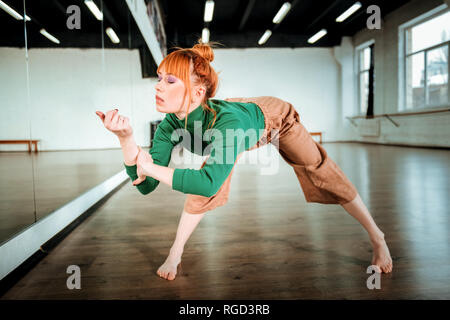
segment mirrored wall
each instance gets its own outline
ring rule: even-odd
[[[154,81],[151,77],[143,78],[142,53],[147,49],[125,1],[63,1],[4,0],[0,12],[0,27],[7,31],[0,41],[0,120],[1,124],[0,139],[0,245],[23,230],[124,169],[122,152],[117,137],[105,129],[95,111],[105,112],[118,107],[120,113],[130,118],[137,140],[145,141],[144,146],[148,146],[150,133],[149,120],[162,118],[147,101],[152,101]]]

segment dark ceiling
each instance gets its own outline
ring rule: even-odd
[[[366,21],[369,16],[366,12],[367,6],[375,4],[380,7],[382,17],[404,4],[409,0],[359,0],[364,6],[342,23],[336,23],[335,18],[352,5],[356,0],[293,0],[291,9],[280,24],[274,25],[271,21],[285,0],[216,0],[213,19],[208,25],[211,33],[210,41],[220,41],[227,48],[274,47],[294,47],[315,46],[326,47],[339,45],[342,36],[351,36],[366,26]],[[27,25],[28,47],[102,47],[102,23],[95,19],[82,0],[25,0],[26,13],[33,19]],[[203,17],[205,0],[159,0],[163,10],[168,48],[175,46],[191,47],[200,36],[204,26]],[[104,15],[103,30],[111,25],[121,40],[120,44],[114,45],[105,34],[104,46],[110,48],[139,47],[143,43],[133,19],[131,18],[131,26],[128,25],[129,13],[125,0],[95,0],[99,8],[103,5]],[[24,21],[16,20],[0,9],[0,28],[9,32],[4,32],[0,40],[0,46],[24,47]],[[73,4],[79,5],[81,12],[81,30],[69,30],[66,26],[67,17],[66,8]],[[328,34],[313,45],[307,44],[307,39],[323,28],[327,28]],[[55,45],[41,35],[39,31],[42,27],[62,41],[60,45]],[[2,0],[20,13],[23,12],[23,0]],[[257,42],[267,28],[274,33],[264,45],[259,46]],[[129,28],[131,37],[129,42]]]
[[[408,0],[359,0],[363,7],[342,23],[335,22],[336,17],[354,4],[356,0],[293,0],[291,9],[281,23],[275,26],[271,21],[286,0],[216,0],[213,19],[210,23],[204,24],[203,19],[205,0],[159,0],[162,9],[169,53],[175,46],[192,47],[200,37],[204,26],[210,29],[210,40],[220,42],[223,48],[294,47],[332,47],[340,44],[342,36],[352,36],[360,30],[366,27],[366,21],[369,16],[366,10],[369,5],[379,5],[382,17],[408,2]],[[103,23],[94,17],[82,0],[2,0],[18,12],[23,13],[25,3],[26,14],[33,20],[27,23],[27,48],[58,47],[99,48],[139,48],[143,65],[143,76],[155,76],[155,64],[127,6],[125,0],[94,0],[99,8],[103,8],[104,16]],[[16,20],[0,8],[0,28],[4,31],[0,40],[0,46],[25,47],[23,20]],[[66,12],[67,7],[75,4],[81,8],[81,30],[69,30],[66,25],[69,16]],[[329,33],[311,46],[306,40],[324,27]],[[104,31],[108,27],[112,27],[122,42],[114,45]],[[42,27],[60,40],[61,44],[54,44],[38,32]],[[264,45],[258,45],[258,41],[267,29],[272,30],[272,35]]]
[[[26,15],[30,17],[31,21],[27,23],[27,44],[29,48],[44,47],[67,47],[90,48],[102,48],[102,37],[106,48],[138,48],[144,43],[142,38],[124,0],[114,0],[94,1],[100,9],[103,3],[104,18],[103,23],[95,18],[84,3],[85,0],[2,0],[8,5],[21,14],[24,12],[24,1]],[[24,21],[15,19],[0,8],[0,27],[5,31],[0,39],[0,46],[24,47]],[[81,11],[81,29],[69,30],[66,24],[69,15],[65,12],[70,5],[78,5]],[[108,27],[112,27],[121,40],[120,44],[113,44],[103,31]],[[40,28],[45,28],[48,32],[60,40],[61,44],[55,44],[40,34]]]
[[[352,36],[358,31],[366,27],[366,20],[371,15],[366,13],[367,7],[371,5],[379,5],[382,17],[408,2],[408,0],[358,0],[363,5],[359,10],[342,23],[335,22],[336,18],[356,2],[356,0],[295,0],[291,1],[281,0],[217,0],[215,3],[213,19],[209,24],[211,41],[218,41],[228,48],[275,47],[307,47],[312,46],[327,47],[339,45],[342,36]],[[205,0],[161,0],[162,5],[166,20],[165,25],[168,39],[167,44],[168,48],[173,46],[190,47],[194,44],[197,38],[201,37],[201,32],[205,24],[203,21],[204,7]],[[277,25],[273,24],[272,20],[284,2],[290,2],[292,7],[281,23]],[[328,29],[328,34],[312,45],[306,43],[308,39],[322,28]],[[272,30],[272,35],[266,43],[261,46],[257,43],[267,28]]]
[[[84,3],[85,0],[2,0],[9,6],[22,15],[24,11],[24,3],[26,15],[32,19],[26,25],[27,44],[28,49],[37,48],[119,48],[139,49],[143,77],[156,77],[156,64],[129,10],[125,0],[94,0],[98,7],[103,9],[104,17],[103,21],[97,20]],[[0,29],[8,31],[1,34],[0,41],[0,47],[25,47],[25,24],[23,20],[16,20],[0,8]],[[80,9],[81,22],[80,29],[68,30],[67,21],[70,15],[65,12],[70,5],[77,5]],[[104,32],[108,27],[112,27],[121,41],[115,45]],[[40,34],[41,27],[59,40],[61,44],[55,44]]]

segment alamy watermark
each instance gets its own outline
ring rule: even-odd
[[[66,10],[66,14],[69,15],[66,22],[66,25],[69,30],[77,29],[81,29],[81,11],[79,5],[69,5]],[[371,14],[367,20],[366,25],[368,29],[381,29],[381,8],[377,5],[371,5],[366,8],[366,13]]]
[[[371,14],[368,18],[366,22],[366,25],[368,29],[381,29],[381,10],[379,6],[375,5],[371,5],[367,7],[366,13]]]
[[[79,6],[77,5],[69,5],[66,10],[66,14],[71,16],[67,17],[66,25],[69,30],[77,29],[81,29],[81,11]]]
[[[377,266],[375,265],[371,265],[367,268],[366,273],[371,274],[368,278],[366,282],[366,285],[369,290],[377,289],[381,289],[381,276],[380,272],[377,271]],[[372,273],[373,271],[373,275]]]
[[[67,278],[66,283],[67,288],[71,290],[76,289],[81,289],[81,271],[79,266],[77,265],[71,265],[67,267],[66,273],[70,274],[72,275]]]
[[[176,165],[184,164],[186,162],[193,163],[197,163],[198,161],[195,155],[208,156],[205,164],[209,165],[214,164],[225,164],[234,165],[238,156],[242,153],[253,147],[259,142],[260,146],[258,151],[251,149],[241,163],[256,164],[262,165],[260,171],[262,175],[272,175],[277,173],[279,169],[279,132],[275,129],[266,134],[264,129],[259,130],[251,128],[247,130],[239,129],[226,129],[223,131],[213,128],[202,131],[202,121],[194,121],[194,127],[193,134],[184,129],[177,129],[172,132],[171,138],[171,142],[178,143],[192,153],[190,154],[183,154],[183,157],[179,156],[173,157],[172,162]],[[271,147],[260,148],[270,143]]]

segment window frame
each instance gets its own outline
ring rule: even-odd
[[[424,23],[450,11],[450,7],[445,4],[443,4],[403,24],[398,27],[399,41],[398,54],[399,60],[398,80],[399,85],[398,94],[398,112],[406,112],[435,109],[447,109],[450,105],[450,83],[449,79],[450,73],[450,64],[449,60],[450,52],[450,40],[433,45],[413,52],[407,53],[407,32],[418,25]],[[447,102],[436,104],[428,104],[428,96],[427,57],[427,53],[432,50],[447,46],[447,88]],[[407,58],[423,52],[424,74],[424,99],[425,103],[419,107],[415,107],[407,108],[407,89],[406,85],[407,69]]]
[[[355,47],[354,59],[355,77],[354,76],[355,82],[356,91],[355,100],[356,98],[355,107],[356,105],[354,114],[358,116],[366,116],[367,110],[364,112],[361,111],[361,95],[360,78],[361,74],[365,72],[369,73],[370,67],[368,69],[360,70],[361,65],[360,64],[360,53],[364,50],[368,48],[372,45],[375,45],[375,39],[371,39]],[[374,51],[370,53],[374,56]]]

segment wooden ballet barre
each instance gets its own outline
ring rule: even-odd
[[[366,115],[359,115],[350,117],[346,117],[352,124],[355,128],[359,126],[352,120],[357,119],[372,119],[381,117],[385,117],[390,121],[397,127],[401,126],[390,118],[390,117],[395,116],[408,116],[421,115],[434,113],[449,112],[450,108],[438,108],[440,109],[430,110],[415,111],[400,112],[398,113],[380,114],[368,116]]]
[[[0,140],[0,144],[27,144],[28,146],[28,152],[31,152],[32,150],[32,143],[34,146],[36,154],[38,152],[38,148],[37,143],[41,140]]]
[[[313,136],[319,136],[320,138],[320,144],[322,144],[322,132],[310,132],[310,135]]]

